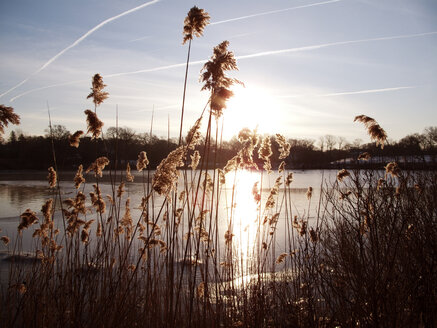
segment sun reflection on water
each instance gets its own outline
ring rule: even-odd
[[[233,246],[236,252],[235,255],[246,264],[252,259],[257,234],[258,222],[258,205],[255,200],[252,191],[253,187],[255,183],[260,183],[261,176],[259,172],[255,172],[243,170],[239,170],[236,175],[232,175],[231,181],[234,185],[233,192],[233,209],[231,219],[232,230],[234,235],[233,240]]]

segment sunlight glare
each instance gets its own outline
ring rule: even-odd
[[[255,244],[257,225],[256,221],[257,217],[257,205],[252,194],[252,190],[255,183],[260,181],[260,174],[257,172],[252,172],[244,170],[239,170],[236,177],[234,199],[235,206],[233,218],[234,227],[233,232],[235,236],[235,244],[243,259],[248,259],[251,257],[253,248]],[[231,173],[227,179],[228,180],[233,181],[234,175]]]
[[[224,113],[224,123],[223,134],[225,139],[229,139],[233,136],[237,135],[240,130],[245,127],[252,129],[258,128],[258,133],[273,133],[272,129],[281,130],[280,121],[276,118],[280,117],[281,105],[279,98],[275,97],[269,93],[268,88],[263,88],[252,85],[244,87],[240,85],[236,85],[232,90],[235,95],[227,102],[227,107]]]

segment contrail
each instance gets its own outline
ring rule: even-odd
[[[273,55],[285,53],[298,52],[318,49],[335,46],[360,43],[376,41],[393,40],[397,39],[412,38],[417,37],[437,34],[437,30],[432,32],[430,32],[415,34],[409,34],[394,36],[374,38],[344,41],[329,43],[321,44],[317,45],[300,47],[283,49],[270,51],[261,52],[247,55],[237,56],[235,58],[240,60],[243,59],[253,58]]]
[[[187,63],[181,63],[179,64],[174,64],[165,66],[161,66],[153,68],[126,72],[117,73],[113,74],[105,75],[105,78],[116,77],[120,76],[136,74],[143,73],[153,72],[171,69],[181,67],[185,67]],[[202,64],[206,62],[206,60],[200,60],[198,61],[194,61],[189,63],[191,67],[191,65],[195,65]]]
[[[278,98],[292,98],[309,97],[307,96],[314,97],[330,97],[337,96],[350,95],[363,94],[378,93],[396,91],[407,89],[417,88],[417,86],[402,86],[400,87],[381,88],[379,89],[370,89],[354,91],[339,92],[335,93],[321,94],[304,94],[298,95],[281,96]]]
[[[305,8],[322,5],[338,2],[344,0],[329,0],[331,1],[327,1],[315,3],[311,4],[292,7],[276,10],[259,13],[250,15],[243,16],[225,20],[210,23],[210,25],[216,25],[246,19],[256,17],[273,14],[289,11],[299,9]]]
[[[47,67],[59,57],[72,48],[76,46],[90,35],[105,25],[119,18],[156,3],[162,0],[154,0],[149,2],[148,2],[117,15],[107,19],[102,22],[91,29],[70,45],[61,51],[51,58],[43,65],[37,70],[30,75],[24,80],[0,95],[0,98],[17,88],[25,83],[33,76],[37,74],[43,70]]]
[[[397,91],[401,90],[408,89],[416,88],[418,86],[405,86],[401,87],[396,87],[377,89],[372,89],[356,91],[344,92],[325,94],[319,96],[326,97],[336,96],[349,95],[362,94],[377,93],[386,92]]]
[[[437,31],[423,33],[411,34],[374,38],[344,41],[308,46],[291,48],[269,51],[261,52],[247,55],[237,56],[234,58],[241,60],[285,53],[299,52],[319,49],[329,47],[341,45],[353,44],[367,42],[389,40],[401,39],[418,37],[437,34]],[[180,63],[171,65],[161,66],[153,68],[112,74],[108,75],[104,75],[105,78],[122,76],[134,74],[153,72],[176,68],[181,67],[185,67],[186,63]],[[54,87],[74,84],[82,81],[75,81],[62,83],[30,90],[20,94],[10,99],[10,102],[30,93],[41,90]],[[206,62],[206,60],[200,60],[198,61],[190,62],[190,65],[198,65]]]
[[[129,42],[134,42],[143,40],[151,38],[151,36],[149,35],[147,36],[145,36],[138,38],[127,41]]]
[[[187,63],[176,64],[156,67],[155,68],[145,69],[133,71],[117,73],[112,74],[104,75],[105,79],[107,78],[123,76],[136,74],[153,72],[166,70],[181,67],[185,67]],[[88,82],[88,80],[77,80],[41,87],[29,90],[18,95],[10,99],[10,102],[12,102],[19,98],[31,93],[55,87],[71,85],[79,83]],[[206,62],[203,60],[190,62],[190,66],[192,65],[196,65],[205,63]]]

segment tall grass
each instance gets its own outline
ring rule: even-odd
[[[213,56],[205,65],[201,78],[204,89],[210,91],[209,112],[203,112],[180,144],[152,171],[145,151],[139,154],[136,169],[141,172],[142,202],[135,205],[126,190],[134,183],[130,165],[123,175],[111,165],[112,156],[96,156],[95,162],[84,171],[81,165],[72,184],[76,192],[68,199],[61,193],[55,170],[50,167],[50,180],[54,195],[42,205],[42,216],[29,209],[22,214],[17,236],[11,240],[5,236],[0,240],[8,246],[10,265],[8,285],[1,288],[0,320],[6,327],[255,327],[404,327],[436,325],[437,237],[437,172],[403,172],[394,162],[387,165],[385,174],[375,171],[340,171],[337,180],[321,184],[318,198],[312,187],[307,190],[308,205],[296,210],[292,194],[293,177],[283,161],[275,172],[270,161],[272,155],[270,138],[260,139],[256,132],[244,129],[237,135],[242,149],[222,168],[210,168],[220,155],[220,121],[228,98],[232,96],[231,85],[238,81],[227,76],[227,71],[238,68],[226,41],[214,48]],[[93,78],[92,94],[95,111],[87,110],[88,133],[105,141],[96,109],[108,95],[99,74]],[[238,178],[258,168],[260,176],[248,190],[242,190]],[[241,199],[249,199],[253,206],[246,229],[240,222]],[[362,116],[372,138],[383,144],[386,134],[372,118],[369,126]],[[286,159],[290,153],[290,145],[278,133],[279,159]],[[110,195],[103,195],[101,178],[104,171],[110,171]],[[33,255],[24,257],[23,239],[33,237]],[[71,136],[72,146],[79,146],[80,131]],[[272,175],[273,185],[265,185],[264,175]],[[206,120],[206,135],[200,135],[200,126]],[[83,192],[91,183],[94,190],[87,195]],[[279,229],[286,238],[277,239]],[[257,167],[261,160],[264,170]]]

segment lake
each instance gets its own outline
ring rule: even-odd
[[[232,225],[235,236],[235,241],[240,244],[240,249],[247,249],[253,242],[253,223],[256,218],[256,205],[253,200],[252,191],[253,184],[258,180],[261,188],[262,204],[266,200],[279,173],[275,171],[270,174],[257,172],[239,171],[235,179],[235,173],[231,172],[226,176],[226,187],[221,190],[219,205],[219,229],[221,235]],[[57,191],[48,188],[47,173],[43,171],[39,172],[23,172],[12,171],[0,173],[0,192],[0,236],[6,235],[13,239],[16,235],[20,214],[29,209],[35,212],[42,219],[41,208],[42,204],[49,198],[57,198]],[[309,225],[316,215],[321,186],[323,181],[334,181],[338,170],[297,170],[285,172],[293,172],[293,181],[290,186],[291,213],[287,213],[289,218],[295,216],[309,218]],[[144,175],[135,171],[135,179],[133,183],[126,183],[126,191],[120,204],[124,204],[125,198],[129,196],[134,224],[140,216],[141,212],[139,208],[147,183],[147,171]],[[283,204],[280,191],[280,196],[277,201],[275,210],[280,213],[278,224],[277,235],[275,241],[278,253],[284,249],[284,241],[286,237],[284,210],[280,208]],[[76,192],[72,182],[75,172],[61,173],[60,195],[63,200],[74,196]],[[94,190],[91,184],[95,183],[95,178],[89,173],[86,182],[80,189],[87,197],[87,207],[92,208],[89,198],[89,192]],[[109,173],[105,172],[104,177],[99,182],[103,195],[113,195],[110,179]],[[24,231],[23,248],[28,250],[32,249],[31,231]],[[55,222],[62,231],[62,219],[58,201],[55,214]],[[155,201],[157,213],[164,198],[156,196]],[[310,185],[313,189],[313,196],[311,200],[307,199],[306,193]],[[119,181],[124,172],[119,172],[115,180]],[[95,214],[88,214],[87,219],[95,218]],[[232,201],[236,204],[232,209],[230,205]],[[178,185],[183,185],[182,176]],[[187,171],[188,177],[194,173]],[[6,249],[2,243],[0,250]],[[150,180],[154,172],[150,171]],[[228,220],[232,216],[232,223]],[[208,171],[211,176],[213,171]],[[142,184],[143,178],[146,183]]]

